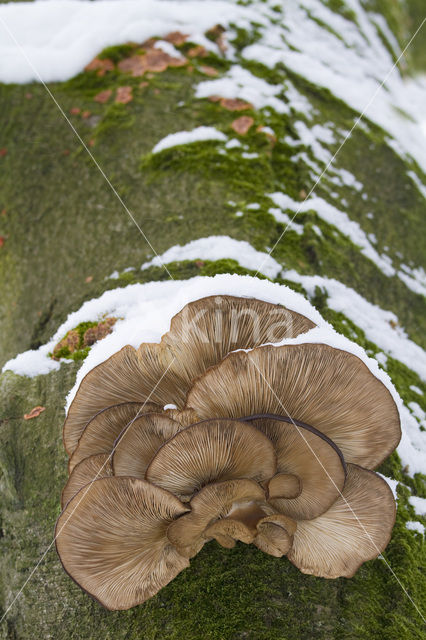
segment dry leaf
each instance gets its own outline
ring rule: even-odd
[[[32,419],[38,417],[44,410],[45,412],[45,407],[41,406],[35,406],[28,414],[24,414],[24,419],[27,420]]]
[[[6,216],[7,212],[6,208],[3,208],[1,212],[2,217],[3,216]]]
[[[84,346],[90,346],[107,335],[111,333],[113,325],[114,325],[117,319],[115,318],[108,318],[103,321],[99,323],[96,327],[92,327],[86,330],[84,334],[83,341]]]
[[[176,46],[180,46],[180,45],[184,44],[188,37],[189,36],[178,31],[177,31],[167,34],[164,38],[164,40]]]
[[[208,98],[209,101],[214,102],[220,102],[222,98],[221,97],[221,96],[214,94],[215,95],[210,95]]]
[[[188,50],[187,55],[192,58],[193,57],[203,57],[207,55],[207,50],[202,45],[198,45]]]
[[[114,70],[115,67],[113,61],[109,59],[100,59],[96,57],[85,67],[85,71],[100,70],[103,76],[106,71]]]
[[[0,148],[0,157],[4,157],[7,153],[8,152],[6,148]]]
[[[133,100],[132,90],[132,86],[122,86],[117,89],[117,91],[115,101],[117,103],[126,104]]]
[[[93,276],[88,276],[87,278],[86,276],[85,283],[89,283],[93,280]]]
[[[76,115],[80,114],[81,110],[81,109],[77,107],[74,107],[70,109],[70,114],[72,115]]]
[[[5,242],[5,238],[4,236],[0,236],[0,248],[2,248],[3,247]]]
[[[32,93],[28,92],[25,94],[25,98],[28,99],[32,99],[33,95]]]
[[[144,88],[148,86],[149,86],[149,82],[145,81],[142,81],[139,85],[140,88]]]
[[[81,114],[81,116],[83,119],[87,119],[91,114],[92,113],[88,110],[84,110]]]
[[[143,55],[138,55],[132,56],[121,61],[118,65],[119,71],[131,73],[135,77],[139,77],[143,75],[147,72],[160,72],[165,71],[169,66],[176,67],[185,65],[187,61],[185,58],[174,58],[162,50],[154,48],[147,51],[147,53]]]
[[[249,109],[253,109],[253,105],[240,99],[230,98],[222,98],[220,101],[221,106],[231,111],[239,111]]]
[[[108,101],[112,94],[112,90],[111,89],[107,89],[99,93],[94,97],[94,101],[95,101],[102,104],[106,103]]]
[[[218,71],[213,67],[206,65],[201,65],[200,68],[201,71],[205,74],[211,77],[214,77],[218,75]]]
[[[244,135],[246,134],[254,123],[254,118],[247,116],[242,116],[232,122],[231,127],[237,134]]]

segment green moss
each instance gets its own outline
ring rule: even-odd
[[[329,8],[336,13],[349,20],[357,24],[356,14],[353,10],[349,8],[344,0],[323,0],[323,3]]]
[[[73,360],[77,362],[85,359],[89,353],[90,347],[84,345],[84,333],[90,328],[98,326],[99,322],[87,321],[78,324],[72,331],[77,333],[79,337],[79,342],[73,351],[66,345],[63,346],[54,353],[54,359],[59,360],[62,358]],[[61,341],[67,338],[70,332],[67,332]],[[48,356],[53,357],[53,353],[49,353]]]
[[[98,58],[103,59],[110,59],[116,64],[122,60],[133,55],[138,47],[138,45],[134,43],[125,43],[127,44],[118,45],[105,48],[98,56]]]

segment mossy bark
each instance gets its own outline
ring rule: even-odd
[[[405,522],[415,516],[407,496],[422,493],[421,479],[406,476],[395,453],[382,470],[401,481],[397,524],[384,561],[379,559],[366,563],[352,579],[326,580],[301,574],[285,558],[278,560],[242,543],[228,551],[211,541],[182,574],[150,601],[127,612],[108,613],[88,597],[64,574],[54,549],[53,532],[66,472],[66,458],[61,438],[65,396],[73,384],[79,362],[62,363],[60,371],[30,379],[5,372],[0,377],[0,614],[8,612],[0,627],[1,639],[59,638],[199,640],[292,640],[298,638],[375,638],[383,640],[422,638],[421,620],[401,584],[419,607],[425,600],[425,584],[420,573],[422,547],[419,534],[405,529]],[[169,277],[161,267],[140,271],[139,266],[153,255],[149,246],[41,85],[0,87],[0,112],[5,125],[2,142],[8,153],[0,158],[0,234],[6,239],[0,251],[1,323],[0,364],[24,349],[36,348],[50,337],[69,312],[110,287]],[[169,70],[150,79],[147,87],[116,72],[101,78],[93,72],[50,87],[67,115],[74,106],[91,114],[69,116],[157,252],[208,235],[227,234],[264,251],[273,245],[285,228],[267,211],[271,205],[264,193],[283,189],[295,199],[313,186],[306,167],[291,160],[294,150],[283,143],[273,143],[255,127],[240,141],[259,158],[242,164],[232,153],[221,157],[214,144],[177,148],[155,157],[149,154],[154,144],[169,133],[210,124],[233,136],[230,126],[236,115],[214,103],[194,99],[192,86],[203,77],[196,60],[192,72],[185,68]],[[347,187],[335,187],[352,218],[377,235],[378,251],[387,246],[396,264],[401,253],[420,265],[424,248],[420,230],[425,201],[406,173],[408,167],[386,143],[383,131],[370,123],[353,135],[340,154],[340,162],[362,182],[369,200],[375,200],[375,221],[369,217],[369,207]],[[289,230],[273,255],[285,267],[337,278],[380,306],[394,311],[412,339],[425,344],[423,301],[397,278],[388,278],[342,234],[311,211],[297,217],[305,227],[302,236]],[[282,69],[273,72],[251,62],[245,66],[273,82],[282,82],[291,81],[316,109],[318,123],[333,121],[337,127],[349,129],[355,113],[325,91]],[[246,273],[234,260],[208,261],[167,265],[174,278],[227,272]],[[314,302],[333,325],[366,348],[371,355],[379,351],[352,322],[327,307],[326,298],[318,291]],[[420,401],[409,386],[425,387],[414,373],[390,358],[387,368],[405,401]],[[294,121],[302,116],[250,111],[256,125],[273,126],[278,139],[294,133]],[[100,90],[132,84],[134,99],[128,105],[100,104],[92,99]],[[22,416],[38,404],[47,408],[38,418],[26,421]],[[213,56],[199,61],[223,71],[227,63]],[[239,33],[240,48],[254,35]],[[114,269],[122,273],[117,280],[107,279]],[[316,193],[328,199],[328,191],[319,186]],[[246,208],[249,203],[259,203],[259,210]]]

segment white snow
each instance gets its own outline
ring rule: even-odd
[[[406,527],[407,529],[415,531],[423,535],[425,534],[425,527],[422,523],[415,521],[407,521],[406,523]]]
[[[423,394],[422,390],[418,387],[414,385],[411,385],[410,388],[410,390],[414,391],[415,393],[419,395],[423,395]]]
[[[268,210],[269,214],[270,212],[278,222],[285,224],[290,228],[288,229],[295,231],[298,235],[302,235],[304,230],[303,225],[297,223],[291,220],[290,216],[279,208],[275,207],[270,207]]]
[[[397,480],[387,477],[380,473],[377,474],[383,479],[384,479],[390,488],[393,494],[395,500],[396,502],[398,497],[397,492],[397,487],[399,483]]]
[[[232,258],[238,261],[241,266],[256,271],[261,263],[263,264],[261,273],[271,278],[276,278],[282,268],[280,264],[273,258],[266,253],[255,250],[247,241],[239,241],[227,236],[211,236],[194,240],[182,246],[178,245],[172,247],[162,254],[143,264],[141,268],[145,269],[151,266],[160,266],[174,261],[191,260],[201,259],[214,261],[226,258]]]
[[[238,98],[246,101],[252,104],[257,110],[267,106],[272,107],[277,113],[289,113],[289,106],[275,96],[283,92],[283,85],[272,85],[254,75],[239,65],[233,65],[227,73],[222,77],[217,79],[204,81],[197,85],[195,94],[197,98],[205,98],[215,94],[225,98]]]
[[[426,516],[426,499],[416,496],[412,496],[408,498],[410,503],[414,508],[417,515],[422,516]]]
[[[211,141],[209,140],[223,141],[227,141],[227,136],[223,133],[214,127],[205,126],[201,126],[189,131],[181,131],[168,135],[161,140],[153,147],[152,152],[154,154],[175,146],[188,144],[201,141]]]

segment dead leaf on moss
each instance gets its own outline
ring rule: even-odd
[[[240,99],[234,98],[221,98],[220,102],[221,106],[231,111],[239,111],[249,109],[253,109],[253,105]]]
[[[1,212],[2,217],[3,216],[6,216],[7,212],[6,208],[3,208]]]
[[[139,77],[148,72],[164,72],[169,66],[174,67],[179,67],[185,65],[187,61],[185,58],[175,58],[160,49],[149,49],[146,54],[132,56],[121,61],[118,65],[119,71],[130,73],[135,77]]]
[[[180,45],[184,44],[188,37],[188,34],[184,34],[178,31],[177,31],[167,34],[164,38],[164,40],[176,46],[180,46]]]
[[[133,100],[132,90],[132,86],[121,86],[123,87],[118,87],[117,90],[115,101],[117,103],[126,104]]]
[[[247,116],[242,116],[234,120],[231,124],[232,129],[239,135],[246,135],[249,130],[254,123],[254,118]]]
[[[28,99],[32,99],[33,95],[32,93],[28,92],[25,94],[25,98]]]
[[[196,259],[195,264],[198,268],[202,268],[204,266],[205,262],[201,260],[197,260]]]
[[[257,132],[263,132],[264,134],[269,140],[272,144],[273,145],[276,143],[277,139],[275,135],[270,133],[269,131],[264,131],[265,128],[264,125],[259,125],[256,129]]]
[[[214,77],[218,75],[218,70],[213,67],[206,65],[201,65],[200,68],[201,71],[205,74],[211,77]]]
[[[79,333],[75,330],[70,330],[64,338],[56,344],[53,350],[52,355],[52,359],[57,360],[61,359],[56,355],[64,348],[68,348],[71,354],[79,348],[80,341],[80,337]]]
[[[0,236],[0,248],[2,248],[3,247],[5,242],[5,238],[4,236]]]
[[[72,115],[76,115],[80,114],[81,110],[81,109],[77,107],[74,107],[70,109],[70,114]]]
[[[93,276],[89,276],[85,278],[85,283],[89,283],[92,282],[93,278]]]
[[[144,88],[148,86],[149,86],[149,82],[145,81],[142,81],[139,85],[140,88]]]
[[[112,94],[112,90],[111,89],[107,89],[99,93],[94,97],[94,101],[95,101],[102,104],[106,103],[110,98]]]
[[[45,412],[45,407],[41,406],[35,406],[29,413],[25,414],[24,415],[24,419],[27,420],[32,419],[38,417],[44,410]]]
[[[222,96],[216,95],[215,94],[208,97],[208,100],[212,102],[220,102],[222,98],[220,97]]]
[[[117,322],[117,318],[108,318],[103,321],[99,323],[96,327],[92,327],[86,330],[84,334],[83,341],[84,346],[90,346],[107,335],[111,333],[113,325]]]
[[[83,110],[85,111],[81,112],[81,117],[84,119],[88,119],[91,114],[92,113],[88,110]]]
[[[98,75],[104,75],[106,71],[110,71],[114,70],[115,66],[112,60],[107,58],[105,59],[101,59],[96,57],[85,67],[85,71],[89,71],[98,70]]]
[[[187,53],[188,57],[204,57],[207,55],[207,51],[205,47],[201,45],[197,45],[188,50]]]
[[[6,148],[0,148],[0,157],[2,157],[6,156],[8,152]]]

